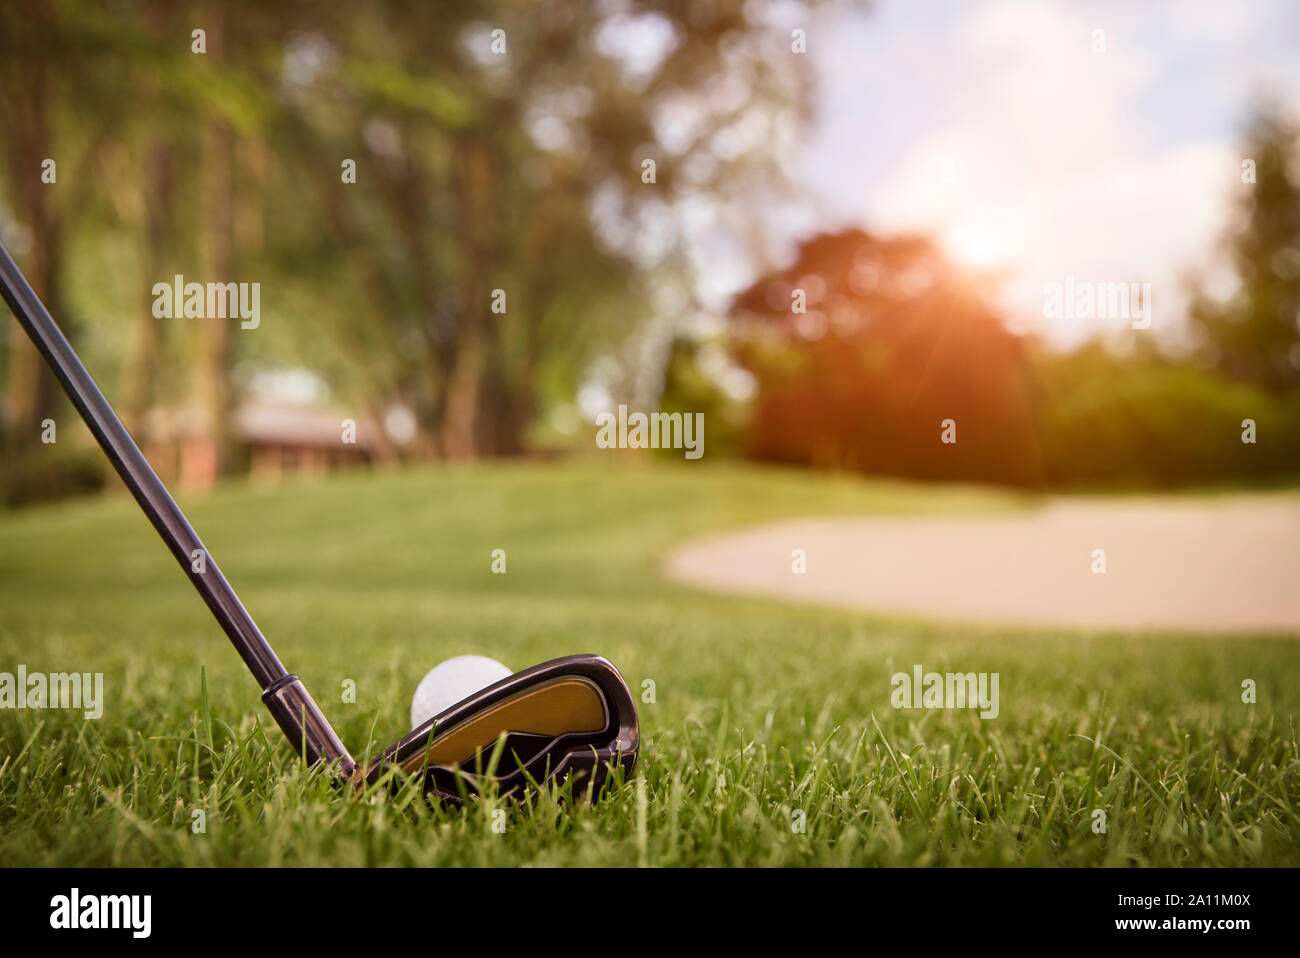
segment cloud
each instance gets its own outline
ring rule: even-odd
[[[978,264],[1008,266],[1004,303],[1014,316],[1067,343],[1098,327],[1042,320],[1042,287],[1069,274],[1088,281],[1153,283],[1156,329],[1177,324],[1182,292],[1177,276],[1189,265],[1205,261],[1227,219],[1229,199],[1240,186],[1235,137],[1254,83],[1273,83],[1295,69],[1269,53],[1269,29],[1278,30],[1276,7],[1209,8],[1180,16],[1173,8],[1103,4],[1087,8],[1054,0],[991,0],[969,8],[962,18],[933,18],[912,6],[889,5],[838,32],[821,61],[818,125],[802,169],[832,220],[857,219],[873,229],[935,233],[956,256]],[[1234,22],[1218,34],[1205,23],[1226,17]]]

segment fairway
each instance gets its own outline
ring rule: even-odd
[[[614,661],[637,697],[644,745],[632,782],[595,807],[547,793],[532,808],[487,801],[461,811],[426,807],[417,788],[345,796],[298,763],[259,702],[258,688],[131,500],[122,495],[0,514],[0,671],[104,673],[102,718],[62,710],[0,709],[0,860],[9,865],[1300,865],[1300,643],[1284,636],[1094,632],[947,624],[693,591],[661,577],[663,556],[690,538],[748,525],[802,517],[1014,514],[1030,503],[1008,493],[841,478],[802,472],[678,463],[670,466],[514,465],[355,475],[270,486],[235,484],[181,504],[289,669],[300,675],[358,758],[401,735],[415,684],[440,659],[475,652],[519,668],[567,653],[595,651]],[[940,672],[999,673],[1000,714],[984,721],[971,711],[894,710],[889,677],[919,665]],[[1257,682],[1257,703],[1242,704],[1244,679]],[[491,573],[495,549],[505,550],[506,574]]]

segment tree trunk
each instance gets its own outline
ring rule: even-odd
[[[160,142],[152,146],[148,159],[149,179],[144,200],[146,213],[145,242],[140,282],[142,300],[138,307],[132,355],[127,363],[123,388],[123,419],[129,430],[142,436],[145,416],[158,397],[160,364],[164,341],[164,320],[153,315],[153,287],[156,282],[169,281],[163,274],[171,208],[172,166],[170,149]]]
[[[23,91],[0,109],[11,182],[17,185],[14,208],[19,222],[29,230],[30,244],[26,274],[53,317],[63,325],[67,320],[61,297],[61,241],[58,221],[50,208],[51,193],[59,185],[41,182],[42,162],[52,156],[49,75],[36,43],[31,56],[16,58],[5,72],[11,89]],[[21,463],[39,444],[42,419],[52,416],[56,384],[43,359],[16,321],[10,318],[9,361],[4,391],[0,443],[4,448],[6,495],[14,491],[10,483],[20,481]],[[52,17],[47,5],[39,4],[31,12],[29,23],[35,31],[44,30]]]
[[[207,121],[202,134],[202,170],[203,194],[206,199],[204,214],[203,263],[204,275],[199,282],[234,282],[234,195],[235,135],[228,122],[218,116]],[[238,317],[222,319],[210,316],[200,321],[201,358],[198,379],[199,399],[204,431],[203,442],[205,462],[189,473],[198,484],[206,485],[226,471],[230,460],[230,393],[229,378],[231,325],[239,322]],[[207,40],[208,55],[219,66],[223,62],[227,16],[224,8],[209,21]]]
[[[485,366],[485,350],[482,334],[482,325],[473,308],[467,305],[462,314],[465,326],[459,338],[456,361],[447,385],[441,436],[441,444],[444,457],[450,460],[473,460],[480,450],[477,435],[482,379]]]
[[[486,287],[486,246],[483,231],[491,226],[492,207],[485,194],[492,186],[490,157],[487,148],[471,135],[459,139],[456,148],[456,169],[458,205],[456,221],[457,239],[462,261],[455,358],[447,381],[441,433],[443,455],[450,460],[474,459],[482,452],[481,422],[484,378],[490,363],[494,315],[491,311],[491,290]]]

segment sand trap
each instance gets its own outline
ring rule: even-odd
[[[665,571],[670,578],[704,588],[943,619],[1103,628],[1165,628],[1178,630],[1300,632],[1300,498],[1279,495],[1176,500],[1132,499],[1055,500],[1039,510],[1002,516],[848,518],[788,521],[687,543],[667,556]],[[806,551],[807,573],[792,573],[793,549]],[[1106,574],[1092,572],[1094,549],[1105,549]]]

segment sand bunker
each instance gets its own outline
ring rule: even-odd
[[[1300,500],[1293,496],[1265,495],[1194,499],[1060,499],[1034,511],[995,516],[842,518],[789,521],[694,541],[669,554],[664,570],[670,578],[708,589],[817,602],[852,608],[954,620],[1111,628],[1158,628],[1201,631],[1255,631],[1300,633]],[[792,572],[792,551],[805,550],[807,572]],[[1105,574],[1094,573],[1094,550],[1105,550]]]

